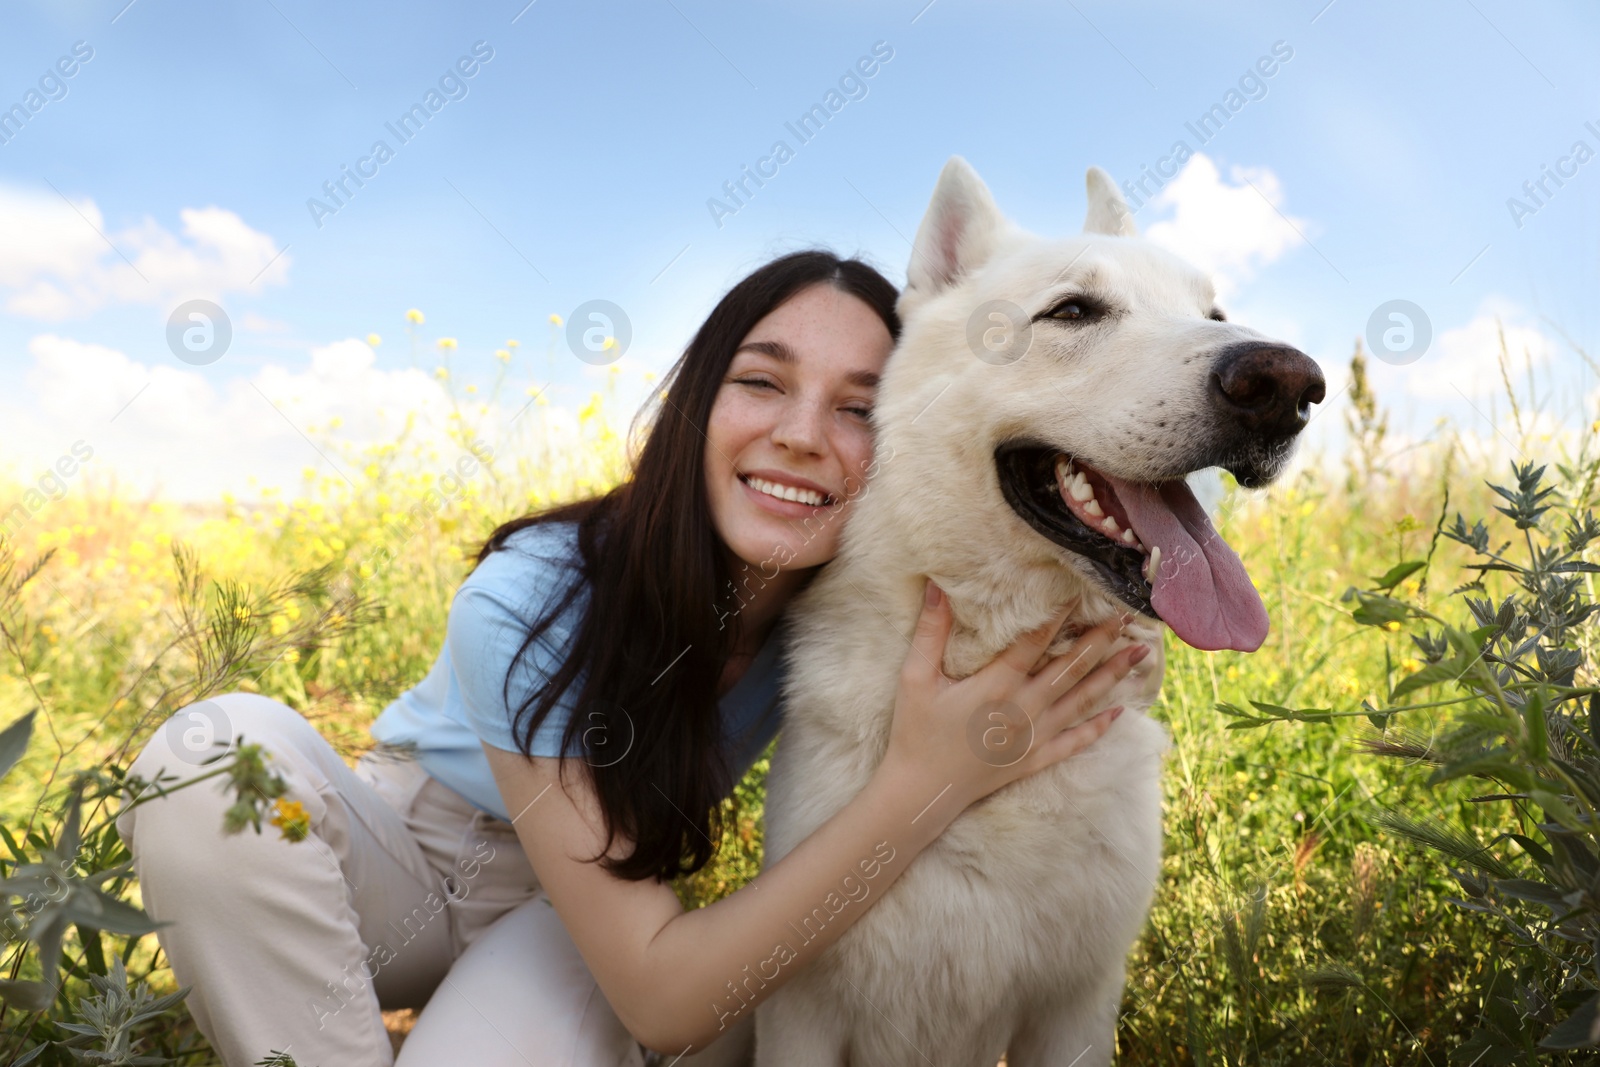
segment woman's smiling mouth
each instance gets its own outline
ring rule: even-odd
[[[767,509],[784,516],[805,515],[833,504],[836,498],[811,482],[791,476],[781,476],[775,471],[737,472],[738,479],[755,502]]]

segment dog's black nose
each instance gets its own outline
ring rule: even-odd
[[[1214,405],[1247,431],[1277,438],[1286,438],[1297,434],[1310,419],[1309,405],[1322,402],[1325,396],[1325,381],[1319,366],[1305,354],[1287,345],[1241,342],[1224,350],[1214,362],[1210,385]]]

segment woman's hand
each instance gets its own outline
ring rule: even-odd
[[[1065,604],[1039,628],[1024,634],[986,666],[962,680],[951,680],[941,670],[953,619],[947,598],[930,578],[915,635],[900,676],[885,767],[923,789],[965,806],[1005,785],[1066,759],[1099,738],[1122,711],[1121,706],[1097,710],[1111,690],[1152,652],[1149,644],[1137,641],[1113,653],[1127,626],[1127,615],[1084,632],[1065,652],[1052,658],[1044,654],[1074,605]],[[1149,684],[1160,685],[1159,663]]]

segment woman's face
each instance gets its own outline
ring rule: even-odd
[[[705,460],[709,502],[716,530],[735,556],[770,579],[778,569],[793,571],[824,564],[836,554],[841,528],[861,490],[874,448],[869,416],[875,399],[877,381],[894,343],[880,317],[862,300],[821,282],[801,290],[757,322],[734,355],[713,404],[708,426]]]

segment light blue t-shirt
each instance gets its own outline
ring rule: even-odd
[[[393,701],[370,726],[374,738],[389,745],[415,746],[417,757],[429,774],[479,808],[502,819],[510,819],[480,742],[509,751],[519,751],[511,730],[516,708],[558,671],[590,597],[585,585],[564,614],[543,633],[520,663],[505,700],[507,671],[531,628],[580,574],[576,522],[554,522],[521,529],[479,564],[461,585],[451,604],[443,650],[425,679]],[[779,731],[782,673],[780,645],[785,627],[781,620],[735,686],[719,700],[735,778],[741,777]],[[532,749],[535,756],[560,756],[560,741],[586,675],[581,672],[535,733]],[[627,726],[608,723],[611,740]]]

